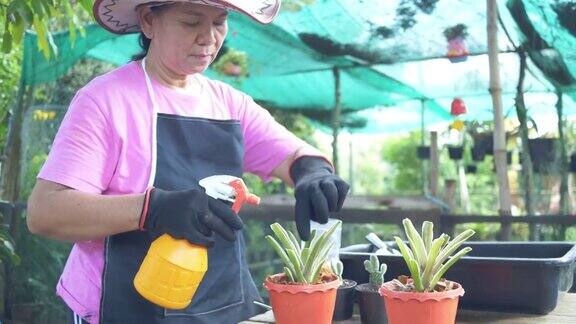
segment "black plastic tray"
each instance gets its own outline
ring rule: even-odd
[[[503,311],[543,314],[551,312],[557,305],[559,292],[569,292],[574,282],[576,263],[576,245],[564,242],[472,242],[462,246],[470,246],[473,250],[459,261],[446,273],[444,277],[462,284],[466,294],[460,299],[460,306],[469,309]],[[376,248],[370,244],[360,244],[341,248],[340,257],[344,265],[344,278],[355,280],[360,284],[368,281],[368,274],[364,268],[363,263]],[[378,255],[379,260],[389,266],[384,280],[390,280],[408,272],[403,259],[400,255]],[[395,248],[395,243],[388,243]]]

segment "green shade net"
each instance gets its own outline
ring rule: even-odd
[[[232,83],[268,107],[298,111],[321,121],[329,120],[330,111],[335,107],[335,81],[333,68],[337,66],[340,76],[341,107],[351,129],[370,132],[402,128],[408,130],[421,126],[419,117],[424,106],[426,125],[450,120],[449,107],[454,96],[464,98],[469,111],[462,119],[492,120],[492,102],[487,90],[489,86],[486,34],[486,1],[456,0],[423,1],[319,0],[297,12],[283,11],[273,25],[262,26],[241,15],[230,14],[229,31],[225,47],[247,53],[249,76],[240,81],[226,77],[212,70],[205,71],[207,76]],[[558,17],[557,1],[515,0],[499,0],[500,20],[507,33],[500,27],[499,42],[504,107],[506,116],[514,116],[515,87],[518,77],[518,59],[513,46],[525,43],[540,45],[531,52],[526,80],[526,101],[531,115],[554,114],[555,93],[557,86],[573,97],[574,53],[574,37]],[[47,62],[36,47],[36,35],[26,33],[23,81],[29,85],[56,80],[81,58],[88,57],[124,65],[139,49],[137,35],[116,36],[94,25],[86,26],[86,37],[78,37],[72,44],[68,33],[55,34],[54,41],[60,50],[57,58]],[[461,63],[450,63],[446,58],[448,43],[444,35],[445,30],[458,24],[465,24],[468,32],[465,41],[468,51],[476,55]],[[574,101],[564,95],[566,114],[575,114]],[[411,116],[413,122],[387,123],[397,116]],[[553,71],[562,71],[562,78],[555,78]]]
[[[556,87],[576,100],[576,42],[576,2],[569,0],[541,1],[537,0],[509,0],[506,4],[517,25],[520,40],[529,51],[530,57],[552,83]]]

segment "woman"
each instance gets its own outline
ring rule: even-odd
[[[95,18],[105,28],[116,33],[140,32],[145,53],[144,58],[130,63],[95,79],[77,93],[58,132],[49,156],[39,175],[28,205],[28,227],[34,233],[75,243],[57,287],[57,292],[74,313],[74,322],[105,323],[236,323],[259,313],[252,302],[260,298],[249,273],[245,259],[241,220],[227,205],[208,196],[198,184],[198,180],[216,174],[239,176],[244,172],[255,173],[265,180],[276,177],[295,187],[297,228],[302,239],[309,238],[309,220],[326,223],[329,212],[340,210],[349,186],[334,174],[331,164],[316,150],[297,138],[280,125],[248,96],[222,83],[208,79],[201,74],[215,58],[227,34],[227,10],[237,10],[262,23],[271,22],[279,10],[280,0],[184,0],[176,1],[124,0],[97,0],[94,5]],[[132,281],[152,241],[163,232],[209,248],[209,268],[190,306],[181,312],[163,309],[145,300],[135,291]]]

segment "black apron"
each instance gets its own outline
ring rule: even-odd
[[[228,242],[215,234],[215,246],[208,250],[208,269],[190,305],[184,310],[170,310],[157,306],[140,296],[134,287],[133,280],[154,238],[148,232],[134,231],[107,237],[105,247],[105,264],[103,274],[100,322],[121,324],[146,323],[178,324],[183,323],[232,324],[249,318],[261,311],[252,302],[261,299],[249,273],[244,251],[245,245],[243,234],[239,231],[237,241],[233,243]],[[187,117],[157,113],[154,94],[148,77],[144,68],[149,93],[154,109],[153,136],[156,140],[155,155],[152,160],[152,170],[156,170],[152,179],[154,187],[166,190],[184,190],[199,186],[198,181],[204,177],[221,174],[242,177],[243,141],[239,120],[221,120]]]

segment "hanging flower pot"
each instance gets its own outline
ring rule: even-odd
[[[507,151],[507,163],[508,165],[512,165],[513,157],[513,152],[509,151]]]
[[[467,165],[465,169],[465,172],[470,174],[474,174],[477,173],[477,166],[475,165]]]
[[[535,172],[539,173],[542,171],[550,170],[549,166],[556,162],[557,158],[556,154],[557,150],[556,150],[558,139],[556,138],[538,138],[534,139],[529,139],[528,142],[530,157],[532,161],[533,167]]]
[[[467,30],[467,26],[463,24],[459,24],[445,29],[443,33],[445,37],[448,42],[448,51],[447,56],[451,63],[456,63],[466,61],[469,54],[466,44],[465,39],[468,35]]]
[[[574,153],[571,155],[570,162],[570,171],[576,173],[576,153]]]
[[[464,148],[463,146],[448,146],[448,150],[450,159],[455,160],[461,160],[463,156]]]
[[[491,132],[487,132],[485,133],[479,133],[474,136],[474,147],[479,149],[485,155],[492,155],[494,150],[494,144],[493,133]]]
[[[418,146],[417,149],[417,155],[419,159],[426,160],[430,159],[431,152],[430,151],[430,146]]]
[[[482,148],[475,145],[475,146],[470,149],[471,151],[472,160],[476,162],[480,162],[484,160],[485,156],[485,153]]]
[[[456,116],[464,114],[467,112],[466,107],[463,100],[460,98],[454,98],[451,104],[451,112],[450,112],[452,116]]]

